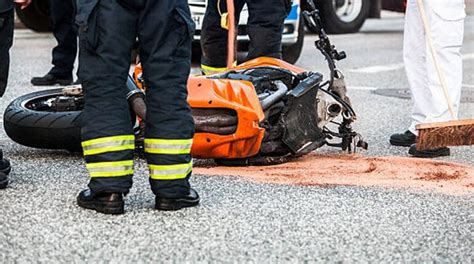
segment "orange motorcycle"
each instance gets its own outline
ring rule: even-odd
[[[330,41],[321,25],[318,10],[302,12],[308,26],[319,33],[319,38],[315,43],[316,48],[322,53],[327,60],[330,72],[328,80],[323,80],[323,75],[317,72],[312,72],[273,58],[258,58],[244,63],[223,73],[209,76],[191,76],[188,81],[188,101],[191,106],[195,125],[195,133],[192,151],[194,158],[215,159],[219,164],[232,165],[263,165],[281,163],[308,153],[326,145],[337,147],[351,152],[360,147],[368,148],[360,135],[352,130],[351,125],[357,118],[347,94],[343,75],[336,67],[335,62],[346,57],[344,52],[338,52]],[[66,87],[64,88],[41,91],[27,94],[13,101],[7,108],[4,115],[5,131],[10,138],[23,145],[38,148],[80,150],[80,120],[84,101],[81,87]],[[139,152],[142,148],[146,108],[145,100],[146,84],[143,80],[141,68],[139,64],[127,82],[131,115],[135,116],[136,145]]]

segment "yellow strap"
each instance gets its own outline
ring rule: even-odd
[[[223,28],[228,30],[229,28],[228,14],[227,12],[222,14],[221,15],[220,22],[220,26]]]

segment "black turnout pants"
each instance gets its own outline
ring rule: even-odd
[[[127,101],[125,84],[130,65],[131,50],[138,36],[140,44],[139,54],[142,62],[144,78],[147,85],[146,98],[147,105],[145,151],[150,173],[150,181],[153,192],[160,197],[173,198],[183,197],[189,193],[189,179],[192,168],[192,158],[190,152],[194,130],[194,125],[187,99],[186,83],[190,70],[191,42],[194,31],[194,26],[186,0],[78,0],[78,5],[76,22],[79,26],[80,50],[79,63],[79,77],[82,82],[85,98],[82,133],[82,142],[86,164],[91,178],[89,187],[94,193],[107,192],[128,192],[132,185],[134,140],[130,110]]]
[[[74,7],[74,0],[50,0],[50,9],[53,26],[53,34],[58,43],[52,52],[52,61],[53,67],[49,73],[61,78],[72,78],[72,74],[77,52],[77,28],[74,23],[75,8]]]
[[[14,12],[12,8],[12,10],[0,13],[0,97],[3,95],[6,89],[8,79],[9,71],[10,58],[9,51],[13,43],[14,16]]]
[[[286,17],[291,9],[291,2],[288,0],[234,0],[235,8],[236,23],[238,23],[240,13],[246,3],[247,4],[249,15],[247,29],[250,40],[247,60],[263,56],[281,58],[281,41],[284,23]],[[203,22],[201,34],[201,41],[202,55],[201,62],[204,67],[215,68],[222,68],[226,66],[227,54],[227,30],[221,27],[221,16],[219,12],[223,13],[227,12],[226,0],[209,0]]]
[[[0,13],[0,98],[2,97],[6,89],[8,81],[9,69],[10,60],[9,51],[13,43],[14,18],[14,9],[8,11]],[[3,154],[0,145],[0,162],[2,162]]]

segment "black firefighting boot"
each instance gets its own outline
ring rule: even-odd
[[[2,172],[0,172],[0,189],[5,189],[7,187],[8,183],[8,179],[6,174]]]
[[[426,150],[417,150],[416,144],[413,144],[409,149],[409,154],[415,157],[424,158],[433,158],[446,156],[450,156],[450,149],[446,147]]]
[[[11,166],[9,160],[3,158],[3,153],[1,149],[0,150],[0,172],[5,173],[3,174],[7,175],[9,174],[11,170]]]
[[[49,73],[41,77],[34,77],[31,79],[31,83],[36,86],[49,86],[58,84],[63,86],[65,85],[69,85],[73,83],[73,79],[72,76],[59,76]]]
[[[108,214],[124,214],[124,208],[123,193],[100,193],[96,194],[92,193],[90,189],[86,189],[79,193],[77,200],[78,205],[83,208],[94,210],[101,213]]]
[[[390,136],[390,144],[396,146],[400,146],[409,147],[413,144],[416,143],[416,135],[411,132],[411,131],[408,130],[403,133],[394,134]]]
[[[11,166],[9,161],[8,160],[3,158],[3,153],[1,149],[0,150],[0,189],[3,189],[7,187],[8,183],[8,179],[7,177],[11,170]]]
[[[158,196],[156,196],[155,203],[155,209],[159,210],[168,211],[173,211],[181,209],[187,207],[191,207],[196,206],[200,203],[200,198],[197,192],[197,191],[192,188],[191,187],[189,193],[187,196],[179,198],[162,198]]]

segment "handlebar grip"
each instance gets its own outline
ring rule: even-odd
[[[335,59],[339,61],[340,60],[342,60],[346,58],[347,56],[345,52],[343,51],[339,52],[337,52],[336,57]]]

